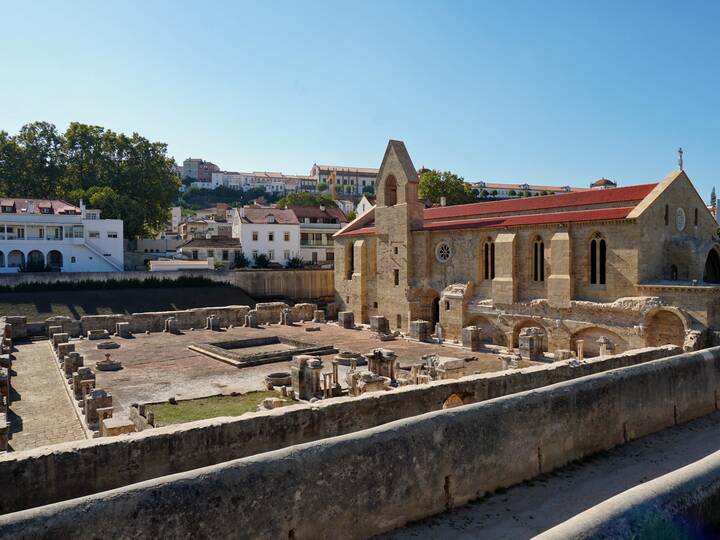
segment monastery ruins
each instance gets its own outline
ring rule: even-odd
[[[607,466],[608,454],[654,436],[720,425],[720,337],[718,325],[720,257],[717,225],[681,169],[656,183],[428,209],[418,198],[418,174],[403,143],[390,140],[377,177],[377,205],[335,234],[335,270],[239,272],[228,278],[238,287],[288,299],[163,312],[30,319],[13,314],[0,315],[0,539],[105,537],[331,539],[411,534],[416,520],[450,515],[468,502],[509,507],[524,485]],[[522,521],[517,515],[486,514],[506,536],[560,538],[625,537],[669,531],[678,525],[705,533],[720,525],[711,503],[720,495],[720,454],[695,452],[667,467],[654,469],[640,486],[619,484],[569,495],[562,515]],[[229,403],[254,395],[262,396],[238,414],[205,414],[206,403]],[[172,422],[171,415],[183,409],[200,416]],[[661,461],[646,448],[649,464]]]

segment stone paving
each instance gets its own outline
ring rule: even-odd
[[[74,406],[64,387],[65,383],[60,374],[47,341],[38,341],[30,343],[18,345],[13,368],[16,374],[12,377],[13,399],[10,409],[11,436],[10,445],[13,450],[18,451],[85,438],[85,433],[74,411]]]
[[[109,352],[112,358],[122,362],[123,369],[116,372],[96,372],[98,388],[109,389],[113,395],[114,417],[126,418],[131,404],[164,401],[171,397],[187,399],[234,392],[242,393],[264,389],[264,377],[269,373],[289,370],[289,362],[281,362],[240,369],[188,349],[188,345],[218,341],[278,335],[320,345],[334,345],[339,351],[367,352],[375,348],[389,348],[396,352],[402,366],[419,362],[422,355],[434,353],[461,358],[473,355],[479,359],[470,366],[473,371],[497,371],[503,368],[496,354],[469,352],[458,347],[414,342],[403,339],[382,342],[368,330],[348,330],[332,324],[321,324],[318,332],[305,332],[305,326],[319,326],[306,323],[292,326],[273,325],[259,328],[234,328],[219,332],[205,330],[185,331],[181,336],[164,333],[138,334],[131,339],[112,338],[121,348],[107,351],[96,349],[99,341],[75,340],[76,348],[85,358],[85,365],[92,367]],[[324,356],[329,371],[332,356]],[[346,368],[341,367],[340,378],[343,383]]]

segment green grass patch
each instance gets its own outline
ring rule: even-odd
[[[237,395],[226,395],[179,401],[175,404],[163,403],[148,405],[148,409],[152,410],[155,416],[155,425],[158,427],[224,416],[238,416],[247,412],[256,411],[258,406],[266,397],[278,397],[288,404],[292,403],[291,399],[281,396],[279,392],[269,391],[258,391]]]
[[[39,322],[51,316],[66,316],[76,319],[86,315],[127,314],[156,311],[172,311],[203,307],[215,307],[231,305],[247,305],[254,307],[255,301],[241,289],[228,285],[215,285],[209,286],[202,286],[175,288],[171,287],[127,289],[22,292],[0,293],[0,314],[26,316],[30,322]]]

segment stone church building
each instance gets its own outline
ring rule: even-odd
[[[426,209],[418,199],[418,174],[402,141],[389,141],[377,178],[377,205],[335,234],[335,284],[338,307],[353,312],[356,321],[367,323],[372,315],[385,315],[393,328],[407,332],[410,321],[422,319],[440,324],[445,338],[460,339],[464,326],[479,326],[485,343],[516,347],[521,329],[538,326],[544,330],[544,350],[575,349],[575,341],[583,339],[586,356],[597,354],[597,341],[602,335],[610,339],[616,351],[671,343],[693,349],[710,344],[720,324],[720,245],[717,235],[717,224],[683,170],[675,170],[658,183]]]

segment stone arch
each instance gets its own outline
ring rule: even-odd
[[[18,268],[25,265],[25,256],[21,251],[17,250],[13,250],[8,253],[7,262],[8,267]]]
[[[31,250],[28,254],[26,264],[28,270],[33,271],[41,271],[45,269],[45,256],[41,251],[37,250]]]
[[[669,308],[661,308],[652,311],[647,315],[645,320],[646,332],[646,345],[654,347],[670,344],[683,347],[687,328],[687,323],[683,316],[677,309]]]
[[[536,320],[530,319],[525,319],[517,322],[513,328],[513,342],[516,347],[519,342],[519,334],[523,328],[534,327],[538,327],[542,329],[544,333],[542,341],[542,352],[548,352],[548,331],[542,323]]]
[[[57,250],[50,250],[47,255],[47,264],[51,270],[58,271],[63,268],[63,256],[61,252]]]
[[[707,283],[720,283],[720,256],[718,252],[717,246],[713,246],[710,250],[706,258],[703,276],[703,281]]]
[[[506,339],[505,335],[494,323],[484,316],[478,315],[471,318],[468,326],[476,326],[480,328],[481,332],[481,342],[503,346],[506,346]]]
[[[596,341],[601,337],[605,337],[612,341],[614,347],[613,354],[617,354],[628,350],[629,346],[627,341],[616,333],[603,327],[594,326],[584,328],[572,334],[571,339],[571,347],[573,351],[577,351],[577,340],[583,340],[583,353],[585,358],[599,356],[600,346]]]
[[[467,404],[473,403],[474,401],[472,394],[461,392],[459,393],[454,393],[447,397],[443,403],[442,409],[448,409],[460,406]]]
[[[384,192],[384,205],[388,207],[396,205],[398,200],[398,188],[397,181],[394,175],[388,175],[385,179],[383,188]]]

